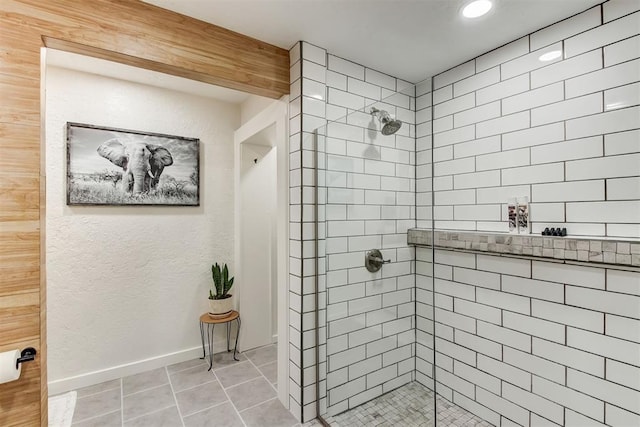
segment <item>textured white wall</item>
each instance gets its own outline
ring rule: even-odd
[[[249,95],[245,101],[240,104],[240,112],[241,124],[244,125],[245,124],[259,113],[261,112],[274,102],[273,99],[260,96],[256,95]]]
[[[49,66],[46,76],[46,170],[47,178],[46,231],[48,335],[48,369],[50,382],[200,347],[198,316],[207,310],[207,294],[211,281],[210,266],[213,261],[233,263],[233,132],[239,125],[239,108],[235,105],[149,86]],[[68,121],[199,138],[201,142],[200,207],[66,207],[66,168],[65,125]]]

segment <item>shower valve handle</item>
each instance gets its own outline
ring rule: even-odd
[[[392,260],[384,260],[381,253],[378,249],[372,249],[374,250],[367,251],[365,257],[365,265],[366,269],[370,272],[375,272],[379,271],[383,264],[390,263]]]

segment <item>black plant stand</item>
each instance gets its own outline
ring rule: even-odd
[[[227,351],[230,352],[230,323],[235,320],[237,321],[237,330],[233,356],[234,360],[239,361],[239,360],[236,356],[241,323],[240,317],[238,311],[233,310],[226,316],[218,318],[219,317],[212,317],[209,313],[205,313],[200,316],[200,327],[203,351],[203,357],[200,359],[205,359],[206,355],[205,348],[205,324],[207,331],[206,335],[207,339],[209,352],[209,372],[212,368],[213,364],[213,340],[214,328],[216,324],[226,323],[227,333]]]

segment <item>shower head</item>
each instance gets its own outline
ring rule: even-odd
[[[398,131],[402,125],[402,121],[396,119],[392,119],[387,111],[383,110],[378,110],[375,107],[371,109],[370,114],[378,118],[378,119],[382,125],[381,133],[384,135],[391,135]]]

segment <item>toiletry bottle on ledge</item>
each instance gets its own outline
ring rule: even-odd
[[[517,208],[518,208],[517,203],[517,198],[509,198],[508,203],[508,225],[510,233],[517,233],[518,231]]]
[[[531,230],[530,225],[531,225],[529,215],[530,214],[529,207],[529,200],[528,196],[524,196],[517,199],[518,205],[517,212],[518,234],[530,234]]]

